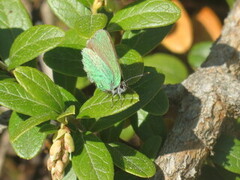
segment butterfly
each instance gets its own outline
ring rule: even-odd
[[[101,29],[96,32],[88,41],[86,47],[82,51],[82,58],[83,56],[82,62],[85,70],[90,81],[95,83],[100,90],[110,92],[114,95],[118,94],[119,96],[127,90],[127,86],[125,81],[121,81],[122,75],[121,69],[118,60],[116,52],[110,35],[106,30]]]

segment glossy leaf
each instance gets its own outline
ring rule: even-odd
[[[69,29],[69,30],[65,32],[65,37],[61,44],[57,47],[70,48],[81,50],[82,49],[86,46],[86,43],[89,38],[84,36],[85,35],[80,34],[78,30],[76,29]]]
[[[76,117],[79,118],[99,118],[115,114],[120,112],[123,111],[139,101],[139,99],[138,94],[134,93],[125,93],[120,97],[117,95],[114,96],[110,93],[104,92],[98,89],[97,89],[92,97],[83,104],[80,110],[80,114]]]
[[[38,70],[34,68],[29,67],[25,67],[21,66],[23,67],[19,67],[14,70],[14,74],[16,78],[19,83],[28,93],[32,95],[33,98],[49,107],[51,109],[59,113],[63,111],[64,107],[64,103],[62,99],[62,97],[58,88],[57,87],[49,77]]]
[[[11,81],[15,81],[15,80],[8,72],[0,70],[0,81],[5,80],[6,80],[9,81],[7,80]],[[0,63],[1,63],[1,62],[0,61]]]
[[[90,38],[97,30],[102,29],[106,26],[108,20],[106,15],[104,14],[100,14],[100,13],[98,14],[82,16],[80,20],[77,23],[76,21],[75,27],[79,32],[81,34],[85,36],[86,37]]]
[[[28,130],[23,133],[18,139],[14,140],[15,132],[18,128],[28,117],[21,114],[17,114],[16,112],[13,112],[10,118],[8,127],[10,139],[13,147],[18,156],[25,159],[30,159],[37,155],[39,151],[40,151],[43,144],[44,139],[46,138],[46,134],[39,132],[40,127],[36,127],[28,128]]]
[[[117,123],[115,124],[111,127],[100,132],[101,141],[102,139],[106,144],[106,142],[111,143],[109,142],[114,142],[119,140],[119,137],[121,133],[124,123],[125,122],[119,122],[121,123]]]
[[[86,76],[86,74],[84,70],[83,71],[82,57],[80,52],[79,49],[68,48],[64,47],[58,47],[44,54],[44,62],[55,71],[59,73],[64,74],[70,76],[76,76],[74,77],[81,76]]]
[[[67,121],[65,119],[69,116],[75,115],[75,107],[76,106],[72,105],[68,107],[63,113],[58,116],[56,120],[59,120],[57,121],[67,123]]]
[[[39,25],[30,28],[24,32],[19,35],[15,40],[11,48],[10,53],[10,57],[8,61],[6,61],[7,65],[8,65],[8,69],[12,69],[35,58],[41,54],[55,47],[59,44],[60,44],[64,37],[65,33],[60,29],[56,27],[49,25]]]
[[[73,168],[78,178],[78,179],[91,180],[109,180],[113,179],[113,164],[111,156],[104,144],[104,143],[99,140],[95,135],[91,134],[85,135],[79,133],[75,133],[74,140],[76,149],[73,154],[72,161]]]
[[[87,7],[91,7],[94,1],[95,0],[77,0],[80,2],[85,6]]]
[[[121,43],[128,45],[129,47],[134,49],[140,53],[143,56],[147,54],[157,46],[159,45],[159,44],[171,29],[173,25],[169,25],[167,26],[156,28],[152,28],[140,30],[129,31],[125,31],[122,37],[122,39]]]
[[[120,169],[118,170],[114,173],[114,180],[139,180],[143,178],[140,178],[131,174],[128,173]]]
[[[55,125],[49,123],[45,123],[47,124],[44,124],[40,127],[39,132],[41,132],[47,135],[57,133],[57,132],[59,129],[59,127]]]
[[[69,92],[65,89],[59,86],[58,87],[59,89],[61,94],[66,108],[67,108],[72,105],[74,105],[76,110],[80,107],[80,104],[75,97],[76,96],[74,96]]]
[[[170,1],[166,0],[150,0],[146,1],[144,0],[140,0],[133,3],[132,3],[116,13],[110,21],[109,25],[108,26],[108,30],[112,31],[125,30],[135,30],[148,28],[152,28],[170,25],[177,21],[180,16],[180,10],[175,4]]]
[[[143,154],[136,150],[124,144],[120,143],[111,143],[110,145],[109,143],[108,149],[111,154],[115,165],[122,169],[123,170],[129,173],[140,177],[147,178],[152,177],[155,173],[156,171],[154,163]]]
[[[143,110],[144,110],[150,113],[150,114],[157,115],[163,115],[167,112],[169,107],[169,103],[168,98],[164,91],[165,90],[160,90],[160,91],[144,108],[143,106]]]
[[[77,80],[77,77],[65,75],[66,74],[59,73],[55,71],[53,71],[53,79],[56,84],[62,87],[68,91],[72,93],[76,92],[75,91],[75,88]]]
[[[129,117],[139,110],[141,108],[151,101],[160,90],[161,87],[164,80],[164,76],[162,74],[158,74],[153,68],[146,68],[145,72],[149,72],[151,73],[143,77],[136,83],[130,88],[132,88],[138,93],[140,101],[126,110],[118,114],[107,117],[102,118],[98,120],[94,126],[93,125],[92,131],[98,131],[107,128],[111,126],[117,122],[119,122]]]
[[[120,135],[120,139],[126,142],[128,142],[132,139],[135,134],[135,132],[133,128],[129,122],[128,120],[122,122],[125,122],[124,126],[125,125],[122,130]]]
[[[131,120],[132,125],[137,135],[144,141],[145,141],[153,136],[159,136],[163,137],[165,136],[166,128],[162,117],[160,116],[156,116],[149,114],[148,113],[148,112],[141,110],[140,109],[137,113],[137,117],[132,117]]]
[[[212,42],[202,42],[195,44],[191,49],[188,55],[188,62],[191,66],[191,67],[195,69],[196,68],[200,67],[201,65],[206,59],[210,52],[210,49],[212,45]]]
[[[213,157],[213,161],[224,168],[225,169],[234,173],[240,174],[240,140],[236,139],[236,138],[224,135],[218,139],[217,143],[214,148],[214,151],[215,153]]]
[[[128,46],[121,44],[117,46],[116,47],[116,51],[119,58],[119,62],[121,67],[122,73],[123,78],[126,82],[128,86],[137,82],[141,77],[137,77],[135,76],[143,75],[144,67],[144,65],[143,60],[141,56],[138,52],[134,50],[129,48]]]
[[[91,84],[91,83],[88,79],[87,77],[78,77],[76,85],[76,89],[77,88],[81,90],[85,88]]]
[[[161,53],[158,53],[156,54],[144,57],[144,62],[145,66],[149,66],[154,67],[158,70],[156,71],[163,73],[165,76],[165,84],[173,84],[182,82],[186,77],[187,77],[188,73],[186,66],[181,62],[181,60],[176,57],[175,56]]]
[[[4,62],[9,56],[9,54],[10,48],[14,40],[19,34],[25,30],[26,30],[32,26],[32,24],[29,16],[26,10],[20,0],[1,0],[0,3],[0,40],[1,38],[0,45],[0,57]]]
[[[144,154],[149,158],[153,160],[155,160],[158,154],[162,143],[162,139],[161,136],[152,136],[146,140],[141,147],[140,151]]]
[[[60,180],[78,180],[73,168],[72,169],[72,165],[71,164],[67,166],[67,169],[66,167],[64,174],[65,172],[63,179]]]
[[[47,0],[48,3],[51,8],[58,18],[62,20],[65,24],[71,28],[75,28],[76,24],[80,21],[82,16],[89,15],[91,14],[90,10],[87,8],[77,0]]]
[[[30,94],[25,91],[25,89],[18,84],[14,82],[10,82],[2,81],[0,83],[0,104],[4,106],[17,112],[31,116],[34,116],[48,112],[54,112],[53,110],[51,111],[51,107],[38,101],[31,96]]]
[[[51,112],[47,112],[45,113],[37,116],[33,116],[15,125],[11,128],[13,129],[11,135],[10,139],[12,143],[13,143],[18,140],[22,138],[22,137],[26,135],[26,133],[33,128],[38,125],[49,120],[54,119],[57,117],[57,114]]]

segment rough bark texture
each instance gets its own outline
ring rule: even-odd
[[[213,46],[210,54],[206,62],[194,73],[187,78],[183,83],[176,85],[170,85],[165,88],[171,102],[179,106],[177,120],[158,157],[155,161],[158,167],[157,173],[153,179],[162,180],[182,180],[195,179],[199,175],[202,164],[208,155],[211,155],[213,147],[220,133],[221,127],[227,118],[236,118],[240,116],[240,0],[237,0],[234,6],[225,21],[221,36]]]

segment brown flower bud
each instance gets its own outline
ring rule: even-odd
[[[64,165],[62,161],[60,160],[59,159],[56,163],[55,168],[56,172],[63,173],[64,169]]]
[[[73,139],[70,133],[65,133],[64,138],[64,148],[70,153],[74,152],[75,148]]]
[[[52,145],[50,149],[50,153],[49,151],[51,161],[54,161],[60,158],[62,149],[62,141],[60,140],[56,140]]]
[[[55,161],[53,161],[49,158],[48,157],[47,164],[47,168],[50,172],[51,170],[55,165]]]
[[[54,134],[53,138],[53,142],[55,142],[55,141],[60,139],[65,135],[63,134],[67,133],[67,130],[65,129],[60,129],[57,131],[58,132]]]
[[[62,161],[65,167],[66,167],[69,162],[69,153],[65,150],[62,157]]]

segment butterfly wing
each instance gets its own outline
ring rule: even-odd
[[[103,60],[99,57],[97,53],[92,50],[88,48],[84,48],[82,51],[82,55],[83,57],[82,61],[84,66],[84,70],[85,70],[91,82],[95,82],[96,86],[100,89],[104,91],[111,91],[112,89],[112,82],[114,78],[113,75],[112,71]]]
[[[104,30],[98,30],[94,35],[88,42],[87,44],[87,48],[88,48],[95,52],[104,62],[108,68],[112,71],[113,77],[111,84],[111,89],[109,90],[112,90],[119,86],[121,81],[121,72],[117,57],[115,49],[112,41],[110,36],[108,32]]]

